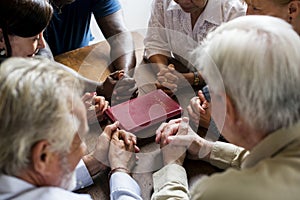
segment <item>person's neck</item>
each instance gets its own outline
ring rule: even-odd
[[[206,3],[202,8],[198,8],[198,9],[190,13],[191,17],[191,19],[192,29],[193,29],[199,17],[203,12],[206,6]]]

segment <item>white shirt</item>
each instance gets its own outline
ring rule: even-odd
[[[9,200],[7,199],[22,200],[26,199],[35,200],[54,200],[58,199],[71,200],[92,200],[89,194],[79,194],[56,187],[37,187],[27,182],[22,180],[15,177],[0,174],[0,200]],[[111,190],[110,195],[112,200],[132,199],[136,199],[141,200],[141,193],[140,188],[134,179],[131,178],[128,174],[120,172],[116,172],[111,176],[110,183],[110,188]],[[92,179],[88,172],[87,168],[85,166],[83,161],[81,160],[76,168],[77,180],[80,179],[80,185],[77,184],[77,189],[90,185],[93,183]]]
[[[191,22],[191,14],[183,11],[179,5],[172,0],[154,0],[152,11],[148,26],[147,34],[144,41],[145,47],[145,56],[149,59],[152,55],[161,54],[169,57],[172,55],[171,52],[184,58],[186,58],[206,36],[208,32],[222,23],[246,14],[246,4],[239,0],[208,0],[207,4],[204,10],[197,20],[193,29]]]

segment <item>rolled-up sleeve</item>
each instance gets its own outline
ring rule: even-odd
[[[221,142],[215,142],[211,153],[209,162],[213,165],[218,167],[222,169],[225,169],[229,167],[233,167],[239,169],[241,168],[241,165],[244,159],[249,155],[249,151],[248,151],[243,148],[229,143]]]
[[[153,175],[154,192],[151,198],[152,200],[173,199],[189,199],[189,195],[187,177],[185,169],[183,167],[176,164],[169,164],[161,169],[155,173]]]

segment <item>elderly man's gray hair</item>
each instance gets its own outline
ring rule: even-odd
[[[210,78],[214,76],[213,68],[217,67],[222,78],[226,93],[232,101],[240,117],[255,129],[267,133],[280,128],[287,127],[294,124],[299,121],[300,107],[300,42],[299,36],[288,23],[283,20],[274,17],[266,16],[244,16],[233,20],[220,26],[213,32],[209,34],[201,47],[195,51],[195,56],[198,60],[198,65],[203,67],[203,74],[208,81],[211,90],[216,91],[222,87]]]
[[[79,125],[78,121],[74,116],[72,112],[73,103],[78,102],[83,89],[80,82],[70,73],[62,69],[54,63],[44,59],[22,58],[11,58],[2,63],[0,70],[0,130],[0,173],[16,176],[23,169],[29,166],[31,157],[30,158],[31,149],[38,141],[45,140],[49,141],[51,150],[57,152],[63,153],[69,150],[71,143]]]

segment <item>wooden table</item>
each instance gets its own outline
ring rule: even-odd
[[[55,60],[64,64],[74,69],[87,78],[97,81],[103,81],[110,72],[107,68],[110,62],[109,55],[109,47],[108,42],[105,41],[86,47],[78,49],[56,56]],[[137,134],[138,138],[138,145],[142,151],[138,155],[139,159],[138,163],[133,174],[133,178],[137,181],[141,188],[143,200],[149,200],[153,191],[152,171],[158,170],[162,165],[159,147],[154,141],[154,135],[156,127],[153,127],[148,129],[145,135],[141,135]],[[109,187],[107,175],[108,172],[104,172],[95,177],[94,180],[95,184],[78,192],[83,193],[87,193],[91,195],[94,200],[102,200],[109,199]],[[200,176],[204,174],[210,174],[220,170],[205,162],[188,160],[186,159],[184,165],[187,170],[190,185]],[[90,152],[94,148],[96,139],[102,131],[100,124],[95,124],[90,127],[90,132],[86,138],[86,143]],[[142,59],[143,49],[143,37],[135,32],[133,35],[135,41],[136,49],[137,63],[140,63]]]

